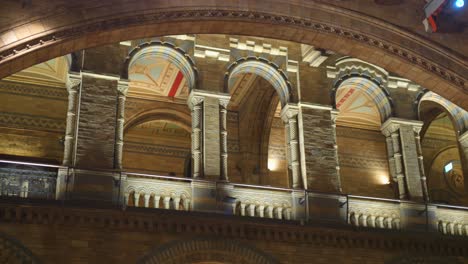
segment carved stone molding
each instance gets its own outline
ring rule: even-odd
[[[211,9],[207,10],[200,9],[200,10],[187,11],[175,10],[163,12],[148,12],[125,17],[119,16],[111,19],[92,22],[85,24],[80,24],[74,27],[65,27],[61,30],[57,30],[48,34],[44,34],[37,38],[16,45],[4,50],[0,54],[0,64],[23,55],[33,50],[46,46],[54,45],[68,39],[75,38],[87,34],[96,32],[129,27],[146,24],[170,21],[181,21],[207,19],[214,19],[212,18],[248,21],[298,27],[322,33],[326,33],[336,35],[372,46],[376,47],[401,58],[412,64],[415,64],[464,89],[466,82],[464,77],[428,60],[423,56],[397,45],[396,43],[380,39],[375,36],[367,34],[363,34],[359,31],[330,24],[318,22],[312,20],[261,12],[233,10],[215,10]],[[401,32],[401,29],[396,28],[389,25],[385,25],[387,31],[402,35],[408,32]],[[435,45],[427,41],[416,37],[416,40],[422,42],[421,45],[426,45],[430,47]],[[355,14],[353,12],[341,10],[340,15],[351,17]],[[443,52],[441,48],[432,51],[443,57]],[[320,6],[319,9],[330,12],[326,7]]]

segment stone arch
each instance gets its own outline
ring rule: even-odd
[[[4,77],[28,67],[58,56],[64,55],[74,51],[124,40],[174,34],[208,33],[254,35],[300,42],[322,48],[327,48],[339,53],[370,61],[375,64],[385,66],[388,70],[413,81],[449,99],[464,108],[468,108],[468,96],[466,92],[468,71],[465,56],[428,38],[420,36],[414,32],[378,18],[340,7],[318,2],[311,4],[284,2],[279,6],[268,0],[259,5],[253,0],[243,3],[197,1],[184,3],[165,2],[164,4],[147,2],[144,8],[133,3],[122,4],[85,1],[80,7],[68,6],[61,8],[46,6],[46,10],[31,9],[29,17],[36,18],[27,21],[19,19],[2,27],[2,43],[0,49],[0,77]],[[29,34],[24,34],[24,29],[31,29]],[[93,9],[93,14],[83,11]],[[317,14],[313,18],[308,14]],[[346,28],[342,25],[354,25]]]
[[[41,263],[32,252],[27,248],[19,241],[3,233],[0,233],[0,249],[1,247],[0,262],[3,263],[25,263],[36,264]]]
[[[196,89],[197,85],[197,69],[193,60],[186,52],[170,43],[154,41],[143,43],[133,49],[127,57],[122,70],[121,78],[125,79],[129,79],[129,68],[139,60],[150,57],[150,58],[167,60],[178,68],[182,72],[184,77],[187,79],[189,90]]]
[[[425,93],[420,96],[417,103],[418,107],[418,115],[420,120],[422,119],[422,115],[424,111],[423,106],[426,103],[432,103],[441,108],[448,113],[453,123],[457,133],[457,136],[461,135],[468,130],[468,112],[461,108],[439,95],[435,93],[430,91],[426,91]]]
[[[230,90],[233,84],[233,77],[240,74],[251,73],[255,74],[263,78],[269,82],[273,87],[277,93],[280,99],[281,105],[284,106],[291,101],[291,84],[288,79],[285,73],[275,64],[263,58],[251,57],[242,58],[229,65],[228,70],[225,77],[225,84],[224,91],[230,94]]]
[[[333,74],[335,78],[334,79],[331,94],[331,101],[334,108],[339,108],[340,102],[337,102],[337,94],[338,90],[346,87],[350,88],[353,87],[364,92],[364,95],[373,101],[379,112],[381,124],[393,114],[393,106],[390,94],[386,88],[388,72],[378,66],[353,58],[345,57],[338,60],[336,64],[338,71]]]
[[[198,238],[200,239],[195,239],[176,241],[171,242],[156,248],[138,261],[139,264],[157,264],[162,263],[166,264],[177,263],[201,263],[206,262],[258,264],[273,264],[280,263],[271,256],[270,256],[249,245],[245,245],[239,242],[232,240],[205,238]]]
[[[144,111],[136,114],[132,116],[125,122],[124,129],[124,133],[128,131],[132,127],[151,120],[157,120],[168,121],[176,124],[183,128],[188,132],[191,132],[191,117],[190,113],[176,110],[172,109],[162,108],[153,109]]]

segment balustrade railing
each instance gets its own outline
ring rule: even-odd
[[[131,173],[127,173],[127,179],[123,186],[124,194],[124,203],[130,206],[150,208],[156,208],[182,210],[188,211],[191,210],[191,200],[192,194],[191,179],[166,176],[158,176],[145,174]]]
[[[291,220],[292,218],[292,189],[275,188],[240,184],[225,184],[227,188],[223,188],[227,196],[233,198],[232,207],[232,213],[235,215],[255,217]]]
[[[400,200],[384,199],[373,199],[368,197],[352,196],[348,196],[348,201],[349,205],[348,210],[348,223],[354,226],[361,227],[365,227],[389,229],[401,229]]]
[[[55,199],[55,192],[58,166],[47,164],[20,162],[15,162],[3,160],[0,160],[0,196],[5,196],[25,198]]]
[[[209,181],[197,179],[124,172],[111,171],[109,175],[114,176],[114,203],[128,207],[133,207],[212,212],[241,216],[274,219],[285,221],[291,220],[305,222],[321,221],[345,224],[360,228],[368,228],[402,230],[411,230],[437,232],[443,235],[468,236],[468,207],[452,206],[436,204],[350,195],[321,193],[303,190],[233,183],[222,181]],[[58,199],[63,201],[75,198],[68,194],[69,179],[73,179],[77,173],[90,175],[105,173],[101,171],[83,170],[47,164],[0,160],[0,196],[23,198]]]

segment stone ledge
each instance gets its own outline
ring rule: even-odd
[[[147,209],[129,208],[125,210],[120,210],[114,207],[95,208],[80,206],[61,206],[57,203],[23,203],[3,201],[0,205],[0,222],[6,223],[67,226],[116,230],[139,231],[152,233],[163,232],[179,234],[193,234],[199,236],[205,236],[291,243],[310,244],[338,248],[357,248],[384,249],[390,251],[410,251],[418,254],[442,256],[468,256],[467,239],[460,237],[447,237],[434,233],[398,232],[390,230],[372,230],[365,228],[354,228],[346,226],[334,225],[301,224],[291,221],[280,221],[269,219],[249,219],[244,217],[226,216],[208,213],[173,211],[157,209]]]

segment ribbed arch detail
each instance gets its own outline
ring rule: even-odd
[[[392,114],[392,107],[389,99],[384,92],[376,82],[364,77],[350,77],[346,79],[339,83],[337,87],[334,95],[336,96],[336,92],[340,89],[348,87],[352,87],[355,89],[362,90],[366,96],[367,96],[374,102],[378,109],[381,118],[381,122],[385,122],[385,120],[389,118]],[[337,100],[334,97],[333,100]],[[335,104],[336,107],[336,101]]]
[[[255,59],[246,59],[233,63],[229,68],[227,76],[227,92],[230,92],[231,87],[233,87],[234,83],[234,77],[242,74],[251,73],[259,76],[263,78],[269,82],[277,92],[282,106],[286,105],[290,100],[290,94],[291,86],[285,74],[274,64],[265,60]]]
[[[421,112],[421,104],[424,102],[433,102],[439,105],[445,109],[450,115],[454,121],[456,126],[457,131],[459,131],[459,134],[463,134],[468,128],[468,112],[461,108],[439,95],[433,92],[429,91],[422,96],[419,102],[418,111],[419,115]]]
[[[196,68],[193,62],[190,57],[181,50],[167,43],[151,42],[153,43],[144,43],[137,47],[131,51],[124,66],[124,71],[122,75],[124,78],[128,78],[128,72],[131,67],[139,60],[148,58],[156,60],[160,59],[162,60],[166,60],[175,65],[183,74],[188,84],[189,90],[196,89],[197,77]]]

